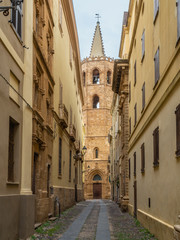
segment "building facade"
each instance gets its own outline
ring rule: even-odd
[[[32,55],[33,41],[32,37],[33,17],[33,5],[32,1],[26,1],[16,6],[16,4],[11,5],[11,1],[3,1],[0,6],[13,6],[14,9],[5,12],[0,12],[0,50],[1,54],[0,77],[0,110],[1,108],[0,121],[1,136],[0,145],[0,165],[1,169],[0,180],[0,210],[1,214],[0,225],[0,239],[7,240],[26,239],[29,235],[33,234],[34,228],[34,197],[31,190],[31,168],[32,146],[32,82],[33,74]]]
[[[157,1],[130,0],[129,11],[127,25],[123,29],[119,56],[122,58],[127,57],[129,64],[129,128],[130,132],[128,152],[129,162],[129,204],[128,206],[130,213],[137,217],[140,222],[161,240],[168,239],[173,239],[173,230],[175,234],[175,239],[179,239],[179,222],[178,218],[180,206],[179,201],[180,196],[179,181],[180,123],[180,83],[179,66],[180,56],[179,51],[180,45],[179,41],[180,37],[180,1],[170,1],[155,0]],[[123,49],[128,46],[128,56],[123,55]]]
[[[111,109],[112,117],[112,125],[110,133],[110,143],[111,153],[110,157],[111,161],[111,179],[112,198],[120,204],[122,211],[128,211],[128,202],[129,198],[128,193],[129,171],[128,169],[129,165],[128,160],[128,147],[129,133],[128,110],[129,103],[128,92],[128,60],[124,59],[120,60],[115,60],[114,65],[114,71],[112,89],[114,93],[113,98]]]
[[[108,133],[111,126],[111,121],[110,110],[112,98],[112,93],[111,89],[112,85],[113,67],[113,59],[106,57],[104,51],[101,32],[100,25],[99,21],[97,23],[91,49],[90,57],[85,59],[82,61],[83,81],[84,88],[85,94],[85,102],[83,110],[83,116],[85,128],[85,144],[87,148],[87,152],[85,156],[84,171],[84,195],[85,199],[94,199],[98,198],[109,199],[110,197],[109,168],[109,152]]]
[[[51,183],[52,160],[53,142],[53,107],[54,85],[55,84],[53,74],[53,53],[54,55],[53,34],[54,23],[53,16],[53,3],[50,1],[45,0],[45,1],[38,0],[32,2],[34,3],[33,10],[33,45],[34,43],[33,52],[33,133],[32,138],[33,142],[32,155],[32,191],[35,196],[35,212],[36,214],[35,221],[40,222],[47,218],[51,211],[50,207],[51,203],[50,187]]]
[[[83,140],[82,123],[82,107],[84,103],[84,98],[82,82],[82,76],[80,60],[80,54],[77,31],[75,18],[73,8],[73,4],[71,0],[53,1],[54,17],[55,24],[54,33],[54,76],[55,80],[54,95],[54,105],[53,114],[54,118],[53,122],[54,134],[53,155],[52,178],[52,193],[54,205],[59,202],[61,210],[63,210],[70,207],[78,201],[83,200],[82,166],[83,162],[82,149],[83,145],[82,138]]]

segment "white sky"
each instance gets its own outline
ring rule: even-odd
[[[93,37],[97,20],[95,16],[96,13],[100,14],[101,18],[100,19],[100,23],[103,40],[105,52],[106,56],[111,57],[118,58],[118,54],[119,50],[121,34],[123,15],[124,11],[128,11],[129,1],[130,0],[73,0],[75,13],[78,32],[80,48],[81,58],[82,59],[89,56]]]

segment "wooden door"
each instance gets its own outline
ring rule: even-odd
[[[136,219],[137,215],[137,181],[134,181],[134,216]]]
[[[96,199],[101,199],[102,197],[102,184],[100,183],[94,183],[93,186],[93,198]]]

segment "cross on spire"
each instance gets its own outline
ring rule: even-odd
[[[95,14],[97,19],[97,23],[100,23],[99,20],[101,17],[99,14]]]

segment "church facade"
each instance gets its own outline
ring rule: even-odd
[[[84,163],[84,198],[87,199],[99,199],[97,198],[110,199],[109,164],[109,152],[108,133],[111,126],[111,120],[110,111],[112,99],[112,82],[113,68],[114,64],[113,59],[106,57],[104,50],[100,26],[100,24],[98,20],[96,27],[93,40],[91,49],[90,56],[82,61],[83,83],[85,95],[85,103],[83,109],[83,113],[85,132],[85,144],[87,148],[87,152],[85,156]]]

